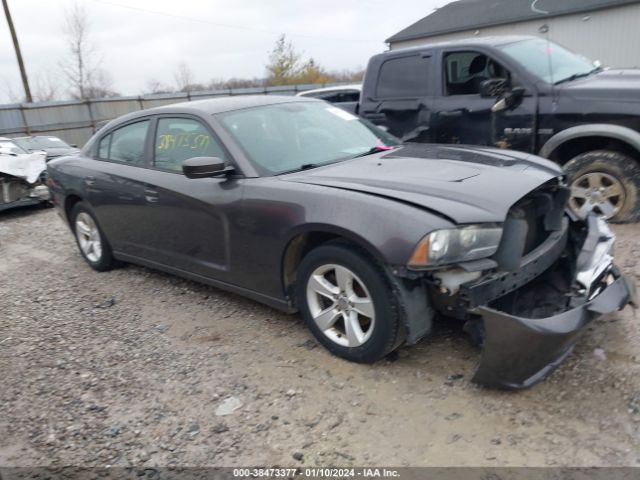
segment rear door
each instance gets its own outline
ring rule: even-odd
[[[107,132],[99,139],[92,159],[87,159],[87,173],[83,180],[87,198],[96,213],[98,221],[115,251],[137,256],[144,254],[146,240],[143,233],[146,216],[145,180],[148,173],[149,162],[147,144],[150,139],[151,121],[148,117],[134,120]]]
[[[499,96],[483,97],[480,93],[480,86],[483,81],[491,79],[503,79],[510,88],[524,86],[515,74],[490,52],[482,49],[452,49],[445,49],[438,55],[442,72],[433,121],[434,140],[439,143],[456,143],[493,146],[531,152],[537,99],[532,88],[527,88],[527,94],[512,108],[495,113],[491,111]]]
[[[145,200],[148,204],[145,236],[148,240],[146,246],[148,258],[162,265],[224,281],[230,281],[230,226],[232,221],[239,216],[243,180],[228,177],[195,179],[186,178],[182,172],[182,164],[186,159],[200,156],[221,158],[230,163],[230,156],[207,124],[198,117],[183,115],[157,116],[152,146],[152,167],[145,181]]]
[[[398,56],[384,56],[378,69],[371,70],[378,77],[374,79],[365,79],[367,88],[363,89],[363,94],[368,96],[361,101],[360,115],[377,125],[384,127],[391,133],[406,141],[429,141],[430,135],[431,116],[433,107],[433,76],[432,61],[430,53],[412,52]]]

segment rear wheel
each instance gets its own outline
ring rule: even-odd
[[[72,226],[79,249],[86,262],[94,269],[98,271],[105,271],[113,268],[115,264],[110,247],[104,235],[98,225],[94,215],[91,211],[83,202],[79,202],[74,207],[72,213]]]
[[[340,244],[327,244],[317,248],[304,257],[299,268],[297,287],[297,302],[305,322],[318,341],[334,354],[351,361],[366,363],[372,363],[382,358],[393,350],[397,344],[400,324],[396,299],[386,273],[375,261],[357,248]]]
[[[569,180],[571,191],[569,206],[573,212],[582,219],[592,212],[612,222],[624,222],[633,221],[638,218],[640,207],[640,166],[634,159],[618,152],[601,150],[585,153],[577,156],[567,163],[564,168]]]

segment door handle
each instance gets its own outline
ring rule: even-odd
[[[466,110],[467,109],[457,109],[459,110],[446,111],[442,111],[438,113],[439,116],[444,117],[450,117],[448,118],[455,117],[461,117]]]
[[[96,182],[96,178],[93,176],[88,176],[86,177],[85,177],[84,181],[87,186],[91,186],[95,184]]]

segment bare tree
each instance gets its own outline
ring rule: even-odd
[[[169,93],[173,92],[173,89],[169,86],[165,85],[155,78],[152,78],[146,82],[146,85],[144,93],[154,94]]]
[[[23,101],[24,97],[16,92],[13,87],[11,83],[4,77],[2,77],[4,95],[7,99],[9,103],[19,103]]]
[[[91,38],[90,31],[90,22],[85,7],[75,2],[66,13],[64,30],[67,40],[70,56],[61,62],[61,66],[69,84],[72,97],[78,99],[94,98],[105,96],[114,96],[111,77],[105,70],[99,67],[101,60],[99,53]]]
[[[113,97],[120,96],[120,93],[113,90],[113,81],[111,75],[103,69],[97,69],[89,78],[89,82],[87,90],[86,89],[87,98],[94,98]]]
[[[206,88],[201,84],[195,83],[194,76],[191,70],[188,65],[184,62],[180,62],[174,74],[174,78],[177,86],[177,90],[183,92],[188,92],[200,90],[204,90]]]
[[[60,87],[53,79],[49,71],[44,73],[40,72],[35,78],[34,99],[36,101],[51,101],[59,99]]]
[[[69,82],[72,96],[76,98],[87,98],[85,92],[88,85],[88,78],[91,72],[95,67],[95,48],[91,42],[89,36],[89,23],[87,14],[85,8],[78,3],[74,3],[66,12],[64,29],[70,54],[70,58],[64,60],[61,64],[63,71]]]
[[[211,90],[234,89],[243,88],[258,87],[262,87],[266,84],[266,80],[262,78],[241,78],[233,77],[226,80],[220,79],[212,79],[208,84],[207,88]]]

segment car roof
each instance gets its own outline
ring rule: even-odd
[[[353,90],[362,91],[362,84],[351,84],[349,85],[338,85],[331,87],[327,87],[309,90],[304,91],[297,94],[297,96],[305,96],[309,94],[338,91],[345,90]]]
[[[446,47],[487,46],[499,46],[531,39],[539,39],[540,37],[525,35],[506,35],[504,36],[467,37],[463,39],[446,41],[431,43],[404,48],[389,50],[380,54],[384,56],[399,55],[412,51],[423,51],[427,49],[432,49]]]
[[[207,114],[211,115],[226,112],[262,106],[298,102],[322,102],[322,100],[312,98],[281,95],[239,95],[237,96],[228,96],[171,104],[133,112],[116,118],[102,128],[152,114],[179,114],[183,113],[200,114]]]

